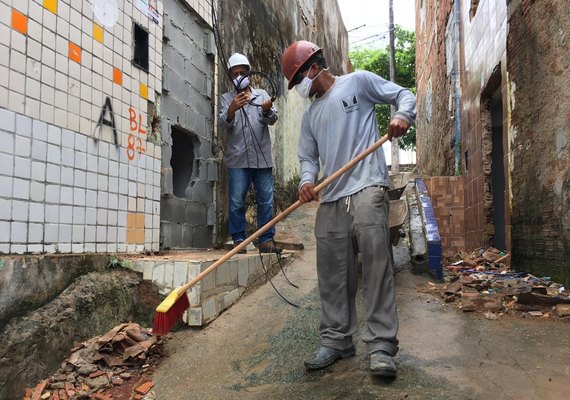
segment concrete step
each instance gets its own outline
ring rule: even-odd
[[[273,275],[279,263],[277,255],[251,252],[247,254],[237,254],[231,258],[207,275],[187,292],[190,300],[190,308],[183,317],[184,322],[191,326],[201,326],[212,321],[222,312],[238,300],[247,288],[256,283],[260,278],[265,279],[265,269],[270,270],[269,277]],[[225,252],[172,252],[166,255],[146,256],[131,257],[130,268],[143,274],[143,279],[151,281],[159,287],[160,294],[166,296],[173,290],[183,285],[191,280],[223,256]],[[292,257],[293,251],[283,251],[281,258],[284,264]]]

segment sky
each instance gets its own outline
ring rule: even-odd
[[[350,49],[354,49],[359,46],[384,47],[388,44],[388,28],[389,0],[337,0],[341,11],[344,23],[349,35],[349,45]],[[394,23],[403,27],[409,30],[415,31],[415,0],[394,0]],[[400,150],[400,164],[416,163],[415,152]],[[390,141],[382,146],[386,157],[387,164],[391,166],[391,150]]]
[[[349,44],[351,49],[360,46],[374,46],[384,47],[388,42],[388,24],[389,0],[337,0],[341,11],[344,23],[349,35]],[[415,30],[415,0],[394,0],[394,22],[409,30]]]

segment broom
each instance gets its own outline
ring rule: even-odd
[[[187,291],[206,276],[225,262],[274,225],[283,219],[302,205],[302,201],[298,200],[280,213],[237,246],[223,256],[191,280],[184,285],[174,290],[162,301],[157,308],[153,325],[153,333],[159,335],[163,335],[167,334],[190,306]],[[319,192],[337,178],[352,168],[364,158],[373,152],[381,146],[388,140],[387,134],[365,150],[315,187],[315,192]]]

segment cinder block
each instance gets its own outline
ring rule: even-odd
[[[164,265],[164,279],[163,283],[166,287],[171,288],[173,288],[174,270],[174,262],[166,262]]]
[[[202,321],[203,323],[207,323],[211,321],[216,318],[218,314],[217,311],[216,306],[216,302],[214,298],[209,298],[209,299],[203,302],[202,305]]]
[[[227,261],[216,269],[214,273],[215,273],[216,279],[215,278],[216,287],[231,284],[231,271],[230,264],[231,260]]]
[[[146,261],[140,260],[136,260],[136,261],[129,263],[130,268],[135,271],[142,272],[143,272],[144,268],[144,262]]]
[[[249,271],[249,262],[248,257],[243,257],[238,259],[237,260],[237,270],[238,274],[237,281],[239,287],[245,287],[248,285]]]
[[[201,285],[199,281],[197,284],[190,288],[189,292],[188,293],[190,304],[197,305],[201,303]]]
[[[193,307],[188,310],[187,322],[189,326],[202,326],[202,307]]]
[[[207,219],[207,205],[202,203],[192,202],[194,201],[185,202],[185,215],[184,220],[189,223],[193,225],[206,225]]]
[[[226,309],[237,301],[240,297],[239,290],[236,288],[228,293],[224,298],[224,304],[225,308],[223,309]]]
[[[160,285],[162,285],[164,281],[165,265],[164,263],[155,264],[153,268],[152,276],[152,280],[156,283]]]
[[[186,262],[182,262],[178,261],[174,263],[173,280],[172,287],[175,288],[182,286],[187,281],[188,275],[188,263]]]
[[[208,159],[206,160],[207,164],[207,180],[210,182],[217,182],[218,180],[218,164],[216,160],[214,159]]]
[[[146,280],[152,280],[153,278],[153,273],[155,262],[153,261],[145,261],[143,265],[143,271],[142,269],[143,275],[143,279]]]
[[[216,286],[215,285],[216,282],[214,273],[210,273],[202,279],[201,284],[203,294],[211,291],[214,290]]]

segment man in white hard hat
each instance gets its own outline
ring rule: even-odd
[[[268,93],[264,90],[251,87],[247,74],[251,68],[247,57],[236,52],[228,60],[229,75],[234,88],[221,96],[218,114],[218,124],[226,130],[226,148],[224,160],[228,168],[229,194],[229,205],[228,228],[235,247],[246,239],[245,198],[252,183],[255,191],[257,207],[257,224],[259,229],[273,218],[273,196],[274,190],[272,149],[268,126],[274,124],[278,118],[277,112]],[[259,237],[259,251],[266,253],[278,253],[282,250],[274,245],[275,228],[273,226]]]

